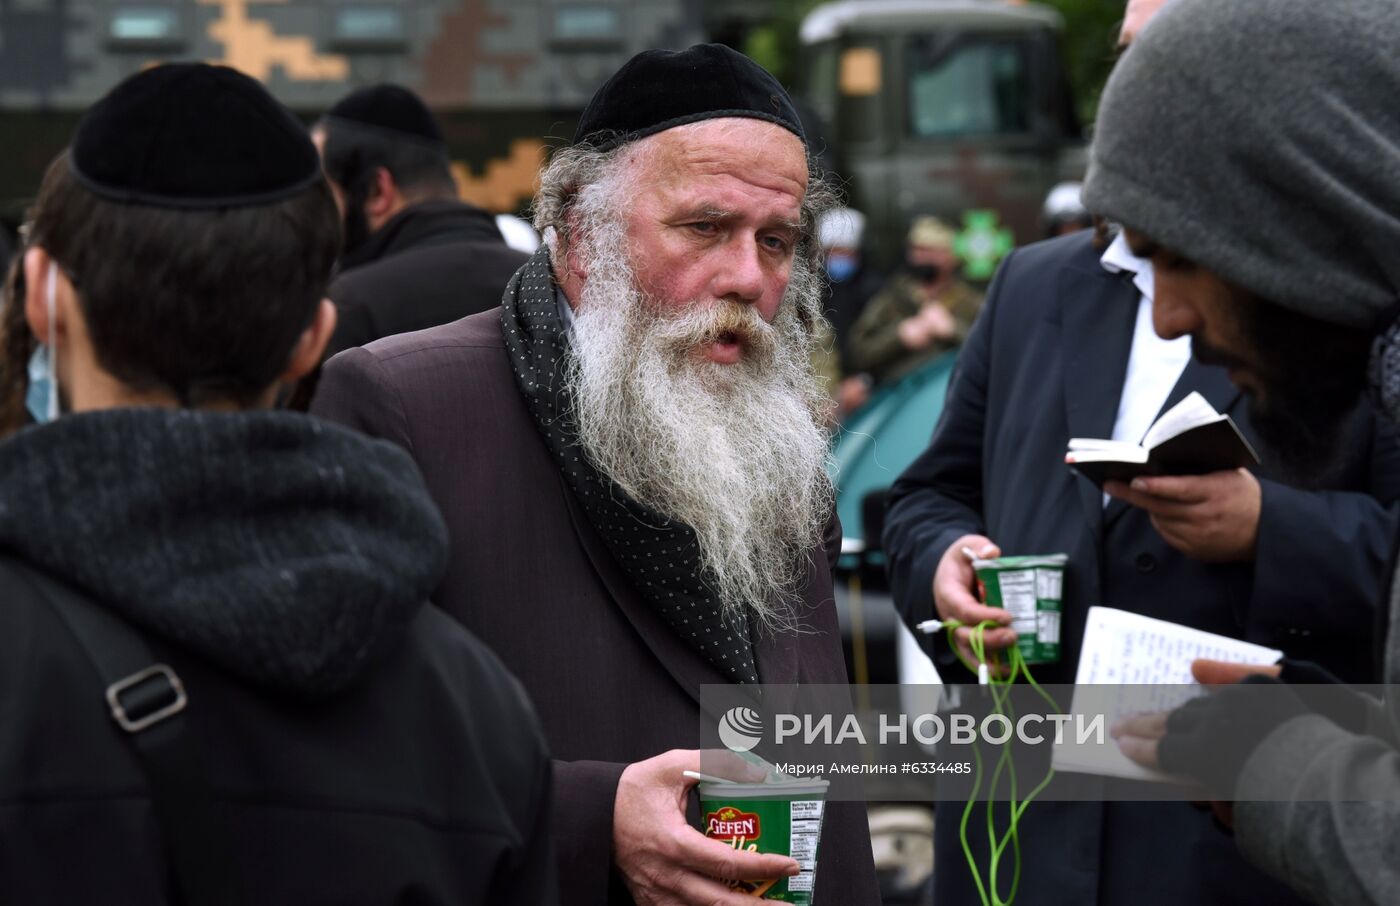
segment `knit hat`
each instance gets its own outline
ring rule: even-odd
[[[704,44],[681,51],[648,50],[634,56],[600,87],[584,110],[573,143],[587,142],[603,150],[675,127],[712,118],[733,117],[757,118],[778,124],[805,140],[799,117],[786,91],[770,73],[741,53],[720,44]]]
[[[304,126],[255,80],[230,68],[199,63],[158,65],[125,79],[94,105],[79,123],[68,159],[74,178],[92,193],[113,202],[172,208],[201,209],[269,204],[298,194],[322,179],[319,158]]]
[[[1374,329],[1394,317],[1400,297],[1400,108],[1400,20],[1392,0],[1172,0],[1120,60],[1103,95],[1083,197],[1090,210],[1120,222],[1266,300],[1322,321]]]

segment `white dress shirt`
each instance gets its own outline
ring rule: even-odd
[[[1133,256],[1121,232],[1100,259],[1102,266],[1111,272],[1128,272],[1134,274],[1134,283],[1140,294],[1138,311],[1124,383],[1111,440],[1139,443],[1160,411],[1180,377],[1191,355],[1190,337],[1185,336],[1172,340],[1164,340],[1155,333],[1152,322],[1154,279],[1150,261]]]
[[[1102,267],[1113,273],[1128,272],[1134,274],[1134,283],[1140,294],[1134,332],[1124,383],[1111,438],[1116,441],[1140,442],[1156,418],[1182,373],[1191,355],[1190,337],[1185,336],[1172,340],[1164,340],[1155,333],[1152,322],[1152,303],[1154,288],[1154,276],[1150,261],[1133,255],[1121,231],[1101,258]]]

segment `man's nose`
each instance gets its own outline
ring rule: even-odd
[[[723,259],[715,274],[710,290],[716,298],[728,299],[745,304],[754,304],[762,302],[767,278],[761,252],[751,237],[730,243],[723,253]],[[770,320],[769,313],[760,311],[761,315]]]
[[[1169,340],[1197,332],[1204,325],[1196,308],[1184,294],[1159,281],[1154,294],[1152,311],[1154,331],[1162,338]]]

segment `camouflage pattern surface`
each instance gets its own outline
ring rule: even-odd
[[[201,60],[233,66],[261,80],[283,102],[310,120],[357,86],[390,80],[417,91],[441,115],[462,196],[496,211],[517,211],[532,192],[534,175],[549,145],[568,141],[586,100],[601,82],[637,51],[651,47],[684,47],[713,35],[739,34],[744,23],[761,19],[769,3],[685,0],[192,0],[0,0],[0,218],[13,221],[16,207],[33,194],[43,167],[65,143],[81,111],[128,75],[159,61]]]
[[[582,107],[596,86],[633,53],[647,47],[681,47],[702,39],[712,22],[695,0],[603,0],[591,3],[572,0],[137,0],[0,0],[0,109],[82,109],[128,75],[158,60],[203,60],[231,65],[263,81],[281,101],[298,110],[323,110],[355,86],[382,81],[394,81],[416,90],[434,107],[508,110]]]

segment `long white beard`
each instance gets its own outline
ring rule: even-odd
[[[728,620],[748,618],[773,632],[799,629],[801,584],[831,508],[832,492],[826,472],[828,441],[822,422],[825,400],[810,364],[813,319],[819,316],[820,282],[800,260],[773,325],[764,322],[752,306],[713,300],[663,307],[648,300],[635,286],[620,225],[592,226],[589,247],[602,253],[584,252],[589,274],[574,324],[568,376],[581,443],[594,465],[638,502],[695,530],[702,562]],[[725,331],[738,335],[745,343],[741,362],[725,367],[698,354]]]

